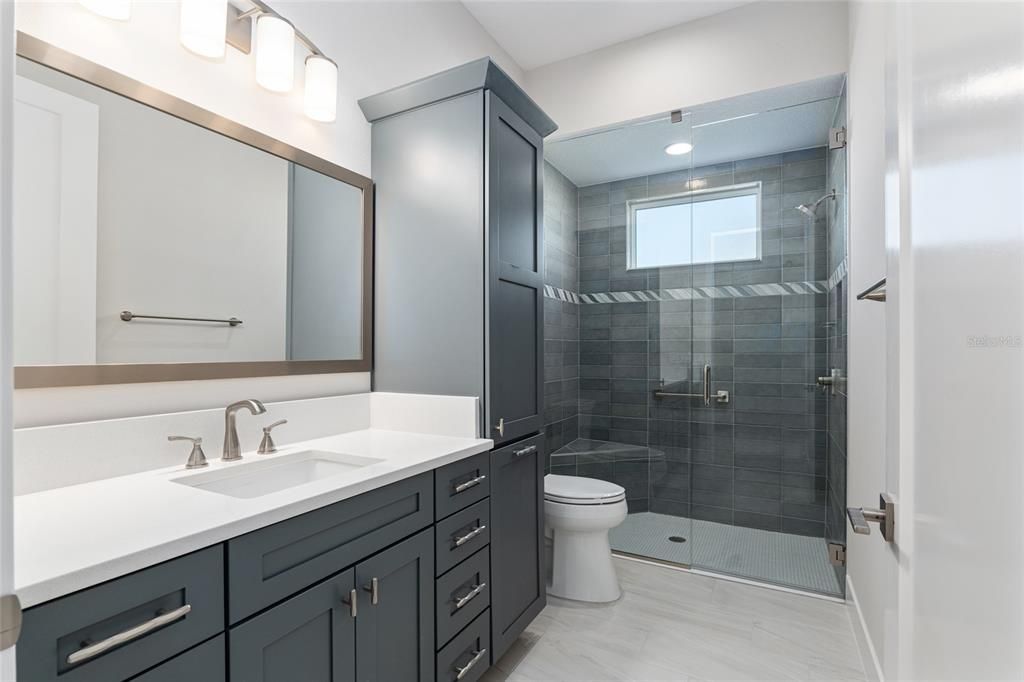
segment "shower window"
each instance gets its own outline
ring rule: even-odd
[[[630,201],[627,205],[628,225],[628,268],[636,269],[759,260],[761,255],[761,182],[755,182],[708,190],[700,190],[648,199]]]

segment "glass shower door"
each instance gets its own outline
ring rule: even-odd
[[[694,264],[693,366],[711,365],[712,391],[728,391],[730,401],[690,407],[691,513],[693,520],[692,567],[806,590],[834,594],[842,592],[827,552],[827,398],[815,380],[828,374],[828,216],[835,202],[829,198],[826,142],[779,153],[758,154],[761,143],[789,135],[798,140],[808,125],[827,133],[838,102],[833,98],[778,109],[720,112],[713,107],[694,113],[694,170],[693,236]]]

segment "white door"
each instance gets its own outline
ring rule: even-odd
[[[887,97],[889,168],[886,186],[889,299],[887,303],[887,488],[898,495],[897,541],[885,558],[896,566],[895,609],[886,627],[886,672],[889,679],[1024,679],[1024,343],[1024,3],[918,3],[891,6]]]
[[[14,249],[17,254],[13,267],[14,289],[14,365],[58,364],[96,364],[96,267],[97,229],[98,105],[16,75],[15,80],[14,124],[17,132],[14,142]]]

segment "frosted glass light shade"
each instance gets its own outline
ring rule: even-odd
[[[226,44],[227,0],[181,0],[179,35],[180,41],[185,48],[201,56],[212,58],[224,57]]]
[[[311,55],[305,59],[304,110],[308,117],[318,122],[332,122],[336,120],[337,103],[338,67],[334,62],[321,55]]]
[[[295,28],[284,19],[270,15],[262,15],[257,19],[256,32],[256,80],[262,87],[275,92],[289,92],[293,86],[294,74]]]
[[[79,0],[81,5],[96,14],[107,18],[124,21],[130,20],[131,10],[131,0]]]

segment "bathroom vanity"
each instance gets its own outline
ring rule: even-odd
[[[19,534],[24,531],[19,593],[27,607],[18,653],[20,680],[476,680],[491,665],[495,643],[514,639],[535,615],[531,609],[542,598],[543,436],[493,450],[490,440],[373,428],[398,423],[371,417],[371,428],[290,444],[277,454],[260,456],[248,451],[240,462],[215,462],[195,473],[179,466],[34,493],[18,498]],[[121,575],[121,570],[153,557],[171,557]],[[403,409],[430,399],[408,396]],[[352,404],[371,396],[350,396]]]

